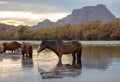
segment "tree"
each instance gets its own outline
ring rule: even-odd
[[[23,32],[29,27],[25,25],[20,25],[18,30],[19,38],[20,39],[22,39]]]
[[[82,34],[84,39],[87,40],[97,40],[98,38],[99,31],[98,33],[99,29],[100,25],[101,25],[101,21],[92,21],[94,22],[90,22],[82,24],[81,23],[82,30]]]

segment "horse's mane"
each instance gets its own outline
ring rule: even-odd
[[[61,44],[63,42],[60,40],[46,40],[44,41],[43,42],[43,43],[51,45]]]
[[[14,42],[10,42],[13,43],[19,43],[16,41],[12,41]]]

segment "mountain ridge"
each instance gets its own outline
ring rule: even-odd
[[[57,22],[51,22],[50,20],[46,19],[43,21],[38,23],[37,25],[33,26],[34,27],[46,27],[51,26],[52,27],[58,25],[73,24],[79,24],[91,21],[101,20],[100,21],[104,22],[117,18],[109,11],[111,10],[108,10],[106,6],[102,4],[99,4],[95,6],[87,6],[80,9],[73,9],[73,11],[71,12],[72,13],[63,18],[58,20]],[[45,20],[50,21],[48,23],[44,21],[47,21]]]
[[[80,9],[74,9],[71,14],[63,18],[58,20],[57,23],[58,24],[62,24],[62,25],[66,24],[70,23],[68,24],[72,24],[85,23],[86,22],[99,20],[103,22],[109,21],[110,20],[115,19],[115,16],[109,11],[105,5],[99,4],[100,5],[92,6],[87,6]]]
[[[0,30],[12,29],[16,29],[18,26],[11,25],[3,24],[5,23],[0,23]]]
[[[55,26],[55,22],[52,22],[48,19],[43,20],[42,22],[38,22],[38,24],[31,27],[37,28],[42,27],[44,27]]]

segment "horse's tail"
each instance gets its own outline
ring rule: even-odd
[[[78,59],[81,59],[82,51],[82,46],[83,45],[79,44],[78,56]]]
[[[81,60],[81,56],[82,50],[81,48],[77,53],[77,59],[80,60]]]
[[[82,49],[82,45],[81,44],[77,53],[77,64],[81,69],[81,64],[82,66],[81,61]]]
[[[81,48],[79,52],[80,56],[81,59],[82,51],[82,45]]]
[[[32,57],[32,52],[33,54],[32,45],[30,45],[29,50],[29,55],[31,59]]]

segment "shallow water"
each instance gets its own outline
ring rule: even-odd
[[[51,82],[55,81],[62,82],[85,82],[120,82],[120,46],[116,46],[90,45],[85,45],[83,46],[82,57],[81,66],[80,68],[76,68],[72,66],[71,67],[72,60],[72,56],[70,55],[64,55],[62,60],[63,62],[63,66],[57,66],[58,59],[54,52],[53,52],[49,50],[45,50],[39,54],[39,56],[38,57],[35,50],[34,52],[33,60],[27,59],[29,60],[22,60],[22,55],[19,53],[15,53],[13,54],[8,52],[7,54],[1,55],[0,56],[0,82],[40,82]]]

